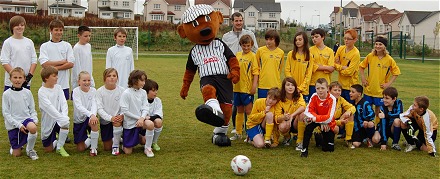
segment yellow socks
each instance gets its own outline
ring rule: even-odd
[[[244,113],[238,113],[237,111],[236,120],[236,134],[241,135],[242,135],[243,129],[244,117]]]
[[[302,143],[304,138],[304,133],[306,126],[304,122],[302,121],[298,121],[298,130],[297,139],[297,143]]]
[[[271,135],[273,131],[274,124],[272,122],[271,124],[267,123],[266,124],[265,134],[264,138],[265,140],[269,140],[271,139]]]
[[[353,130],[354,126],[354,121],[348,121],[345,125],[346,135],[345,140],[348,141],[352,139]]]

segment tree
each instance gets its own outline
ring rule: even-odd
[[[437,22],[436,23],[434,30],[433,28],[434,38],[434,49],[433,47],[434,51],[436,48],[435,47],[435,43],[438,41],[436,39],[440,32],[440,21],[439,21]]]

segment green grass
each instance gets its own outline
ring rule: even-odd
[[[433,158],[418,150],[409,153],[399,152],[391,150],[379,151],[379,147],[350,150],[345,147],[342,140],[336,140],[336,150],[332,153],[325,153],[314,147],[310,149],[309,158],[299,158],[299,152],[295,151],[293,146],[282,146],[272,149],[257,149],[240,141],[233,141],[232,147],[221,148],[211,144],[210,140],[213,127],[200,122],[195,118],[194,111],[197,106],[202,103],[197,75],[190,89],[189,95],[186,100],[182,100],[179,94],[186,62],[186,57],[174,56],[146,56],[135,62],[135,68],[145,70],[149,78],[153,79],[158,82],[160,87],[158,96],[162,99],[164,107],[164,128],[159,140],[161,151],[155,153],[155,158],[147,158],[143,153],[141,146],[136,147],[132,155],[111,156],[110,151],[101,151],[103,142],[99,141],[98,157],[89,157],[87,152],[77,152],[74,144],[66,144],[65,148],[72,155],[65,159],[55,153],[44,153],[39,134],[36,146],[40,159],[36,161],[32,161],[26,157],[13,158],[9,154],[9,142],[3,122],[0,122],[0,168],[1,178],[22,178],[31,176],[37,178],[143,178],[147,177],[174,178],[229,178],[235,176],[230,168],[230,161],[235,155],[242,154],[248,156],[252,163],[252,170],[244,177],[251,178],[354,178],[404,178],[423,177],[436,178],[440,175],[439,166],[439,158]],[[405,110],[411,104],[415,95],[427,95],[431,100],[430,108],[440,117],[439,104],[439,61],[425,61],[427,62],[396,60],[402,73],[393,85],[400,91],[399,98],[403,99]],[[102,85],[102,72],[105,66],[105,57],[94,58],[94,77],[98,87]],[[41,84],[39,77],[40,65],[34,78],[31,89],[38,105],[36,92]],[[69,100],[69,115],[73,117],[73,106]],[[0,70],[0,79],[3,79],[4,69]],[[73,135],[71,131],[69,135],[73,140]],[[440,147],[437,139],[436,146]],[[332,79],[337,79],[335,74]]]

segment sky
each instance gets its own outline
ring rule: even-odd
[[[330,19],[329,17],[332,11],[334,6],[340,6],[341,0],[320,0],[316,1],[312,0],[275,0],[276,2],[280,2],[282,11],[281,18],[286,21],[288,17],[292,20],[300,21],[304,24],[307,23],[316,26],[320,23],[325,24],[329,23]],[[436,11],[440,10],[440,5],[439,0],[422,0],[418,1],[410,0],[391,0],[361,1],[353,0],[357,5],[366,4],[373,2],[377,2],[378,4],[388,8],[389,9],[395,9],[401,12],[406,10],[419,11]],[[136,0],[136,5],[138,8],[134,10],[136,14],[142,13],[144,0]],[[342,4],[344,6],[350,2],[349,0],[342,0]],[[87,0],[82,0],[83,7],[87,4]],[[189,0],[191,5],[194,5],[194,0]]]

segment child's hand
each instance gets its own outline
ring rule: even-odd
[[[389,82],[387,83],[382,84],[379,86],[383,89],[384,89],[388,88],[391,84]]]
[[[362,77],[362,85],[365,87],[369,86],[368,85],[368,81],[364,78],[366,77]]]
[[[26,134],[28,133],[27,128],[23,125],[21,125],[20,130],[22,132]]]
[[[378,117],[382,119],[383,118],[385,118],[385,115],[383,111],[381,109],[378,115]]]
[[[363,126],[364,128],[368,128],[368,121],[363,121]]]
[[[142,117],[138,119],[136,123],[136,127],[143,127],[144,119],[143,117]]]
[[[349,121],[345,118],[343,119],[338,120],[340,121],[342,125],[344,125]]]
[[[269,112],[271,107],[272,106],[266,106],[265,111],[265,113]]]
[[[94,115],[92,115],[89,120],[89,124],[92,125],[97,125],[99,123],[98,118]]]
[[[346,122],[346,119],[350,117],[351,116],[351,112],[350,111],[346,111],[342,116],[342,118],[344,118]]]
[[[381,145],[381,146],[380,150],[383,151],[387,150],[387,145]]]
[[[326,132],[330,131],[330,128],[328,124],[321,124],[321,126],[320,126],[322,131]]]

